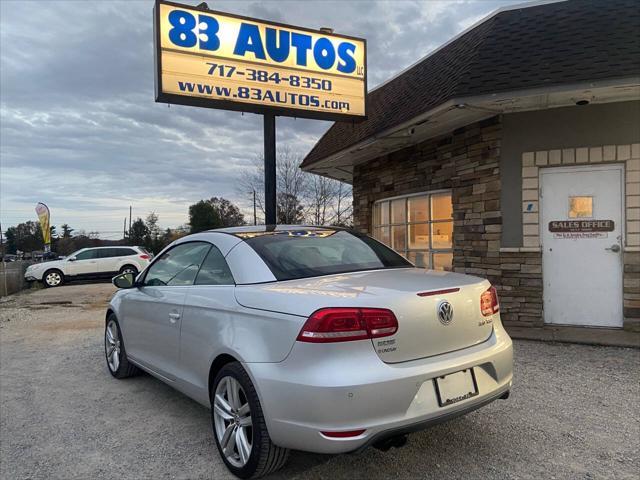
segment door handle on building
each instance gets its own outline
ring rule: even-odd
[[[169,313],[169,321],[172,323],[176,323],[180,318],[180,314],[178,313]]]
[[[615,253],[616,253],[620,252],[621,248],[620,245],[616,244],[614,244],[610,247],[604,249]]]

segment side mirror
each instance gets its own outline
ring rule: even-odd
[[[66,260],[71,262],[76,261],[76,257],[75,256],[71,256],[70,258],[69,256]]]
[[[133,273],[123,273],[113,277],[112,281],[113,285],[119,288],[123,289],[127,289],[135,287],[135,277]]]

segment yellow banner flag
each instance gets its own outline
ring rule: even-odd
[[[51,241],[50,236],[50,213],[49,209],[46,204],[42,203],[37,203],[35,210],[38,216],[41,228],[45,246],[49,246]]]

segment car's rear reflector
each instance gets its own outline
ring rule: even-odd
[[[423,297],[430,296],[439,295],[458,292],[461,288],[448,288],[450,289],[445,289],[432,291],[422,292],[417,293],[418,296]]]
[[[359,436],[365,432],[365,428],[360,430],[347,431],[335,432],[329,432],[325,431],[319,432],[323,435],[330,438],[344,438],[355,437]]]
[[[150,256],[146,254],[142,254],[138,256],[140,257],[138,258],[144,259],[142,260],[146,260],[150,259]]]
[[[398,329],[397,319],[391,310],[375,308],[341,308],[323,308],[313,313],[306,322],[299,334],[297,340],[305,342],[317,343],[340,342],[376,338],[394,335]]]
[[[490,288],[481,294],[480,303],[481,311],[483,316],[489,316],[499,312],[499,302],[497,292],[495,287],[491,286]]]

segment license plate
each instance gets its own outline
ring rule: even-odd
[[[478,395],[478,390],[474,372],[472,368],[435,378],[436,391],[438,398],[439,405],[443,407],[468,399]]]

